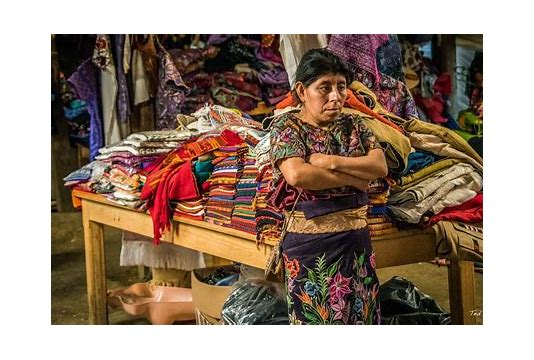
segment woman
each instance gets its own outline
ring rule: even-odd
[[[371,131],[366,127],[358,116],[341,113],[352,76],[345,64],[337,57],[325,49],[313,49],[304,54],[295,74],[296,79],[293,95],[301,105],[299,112],[288,112],[274,119],[270,129],[274,187],[268,198],[269,204],[285,211],[287,232],[280,245],[284,265],[290,320],[291,324],[379,324],[378,280],[375,273],[375,260],[367,227],[366,216],[368,199],[365,191],[369,181],[387,175],[387,167],[384,155]]]

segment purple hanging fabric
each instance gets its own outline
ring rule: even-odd
[[[159,54],[161,62],[159,69],[159,82],[156,101],[157,118],[156,125],[156,130],[168,130],[176,128],[176,115],[180,114],[183,105],[185,101],[185,97],[189,94],[190,90],[184,82],[171,57],[167,51],[163,50]]]
[[[98,78],[100,70],[93,62],[91,57],[83,62],[71,76],[67,80],[78,98],[86,102],[88,111],[90,115],[90,128],[89,143],[90,153],[89,160],[93,161],[99,150],[104,144],[103,131],[103,125],[99,110],[98,101],[99,88],[98,83]]]
[[[387,34],[333,34],[330,38],[327,48],[335,54],[347,62],[354,71],[358,68],[363,69],[375,77],[374,81],[375,85],[380,79],[380,75],[377,67],[376,58],[377,49],[387,42],[389,38]]]
[[[118,35],[113,35],[115,44],[114,49],[114,56],[116,60],[116,66],[118,86],[117,104],[118,112],[118,116],[119,122],[124,123],[128,123],[131,112],[130,105],[130,101],[126,77],[123,66],[123,51],[125,40],[125,34],[116,34]]]

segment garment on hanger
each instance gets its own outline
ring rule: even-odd
[[[98,87],[98,83],[99,69],[93,62],[91,59],[86,59],[68,79],[68,81],[79,99],[85,101],[87,105],[87,109],[90,115],[90,124],[89,147],[90,152],[88,160],[93,161],[99,150],[104,144],[103,127],[103,123],[99,109],[98,98],[99,98],[98,93],[100,90]]]
[[[156,101],[157,111],[157,116],[156,129],[161,130],[169,130],[177,128],[176,116],[180,113],[186,97],[190,90],[184,82],[169,53],[162,48],[160,54],[161,61],[159,71],[159,82]]]
[[[100,69],[101,91],[101,96],[104,128],[104,141],[106,146],[117,142],[121,140],[126,132],[126,127],[119,125],[116,106],[116,102],[118,89],[118,84],[116,74],[116,70],[111,49],[110,39],[108,35],[97,35],[93,57],[93,61]]]
[[[130,116],[131,112],[130,107],[130,98],[124,66],[124,48],[126,37],[124,34],[113,35],[114,45],[114,58],[117,59],[116,70],[118,89],[117,99],[118,119],[121,124],[126,124],[125,127],[126,132],[122,134],[124,137],[130,134]]]

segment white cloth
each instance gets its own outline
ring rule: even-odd
[[[162,242],[158,245],[153,245],[151,239],[145,236],[125,231],[123,231],[123,237],[120,258],[120,266],[134,266],[143,265],[149,267],[168,269],[179,269],[189,271],[198,268],[206,267],[204,259],[203,253],[170,243]]]
[[[134,102],[134,106],[147,101],[150,100],[148,81],[146,71],[143,64],[141,52],[135,49],[132,56],[132,72],[133,84]]]
[[[306,51],[316,48],[325,48],[328,44],[327,38],[325,34],[280,34],[280,44],[279,49],[285,69],[288,75],[291,87],[293,87],[295,82],[295,76],[296,70],[301,58]]]

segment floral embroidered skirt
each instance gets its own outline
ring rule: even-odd
[[[379,283],[375,270],[375,255],[372,249],[371,241],[367,227],[360,229],[334,233],[308,234],[288,232],[282,242],[281,247],[285,268],[285,279],[287,295],[290,324],[380,324],[380,311],[378,295]]]

